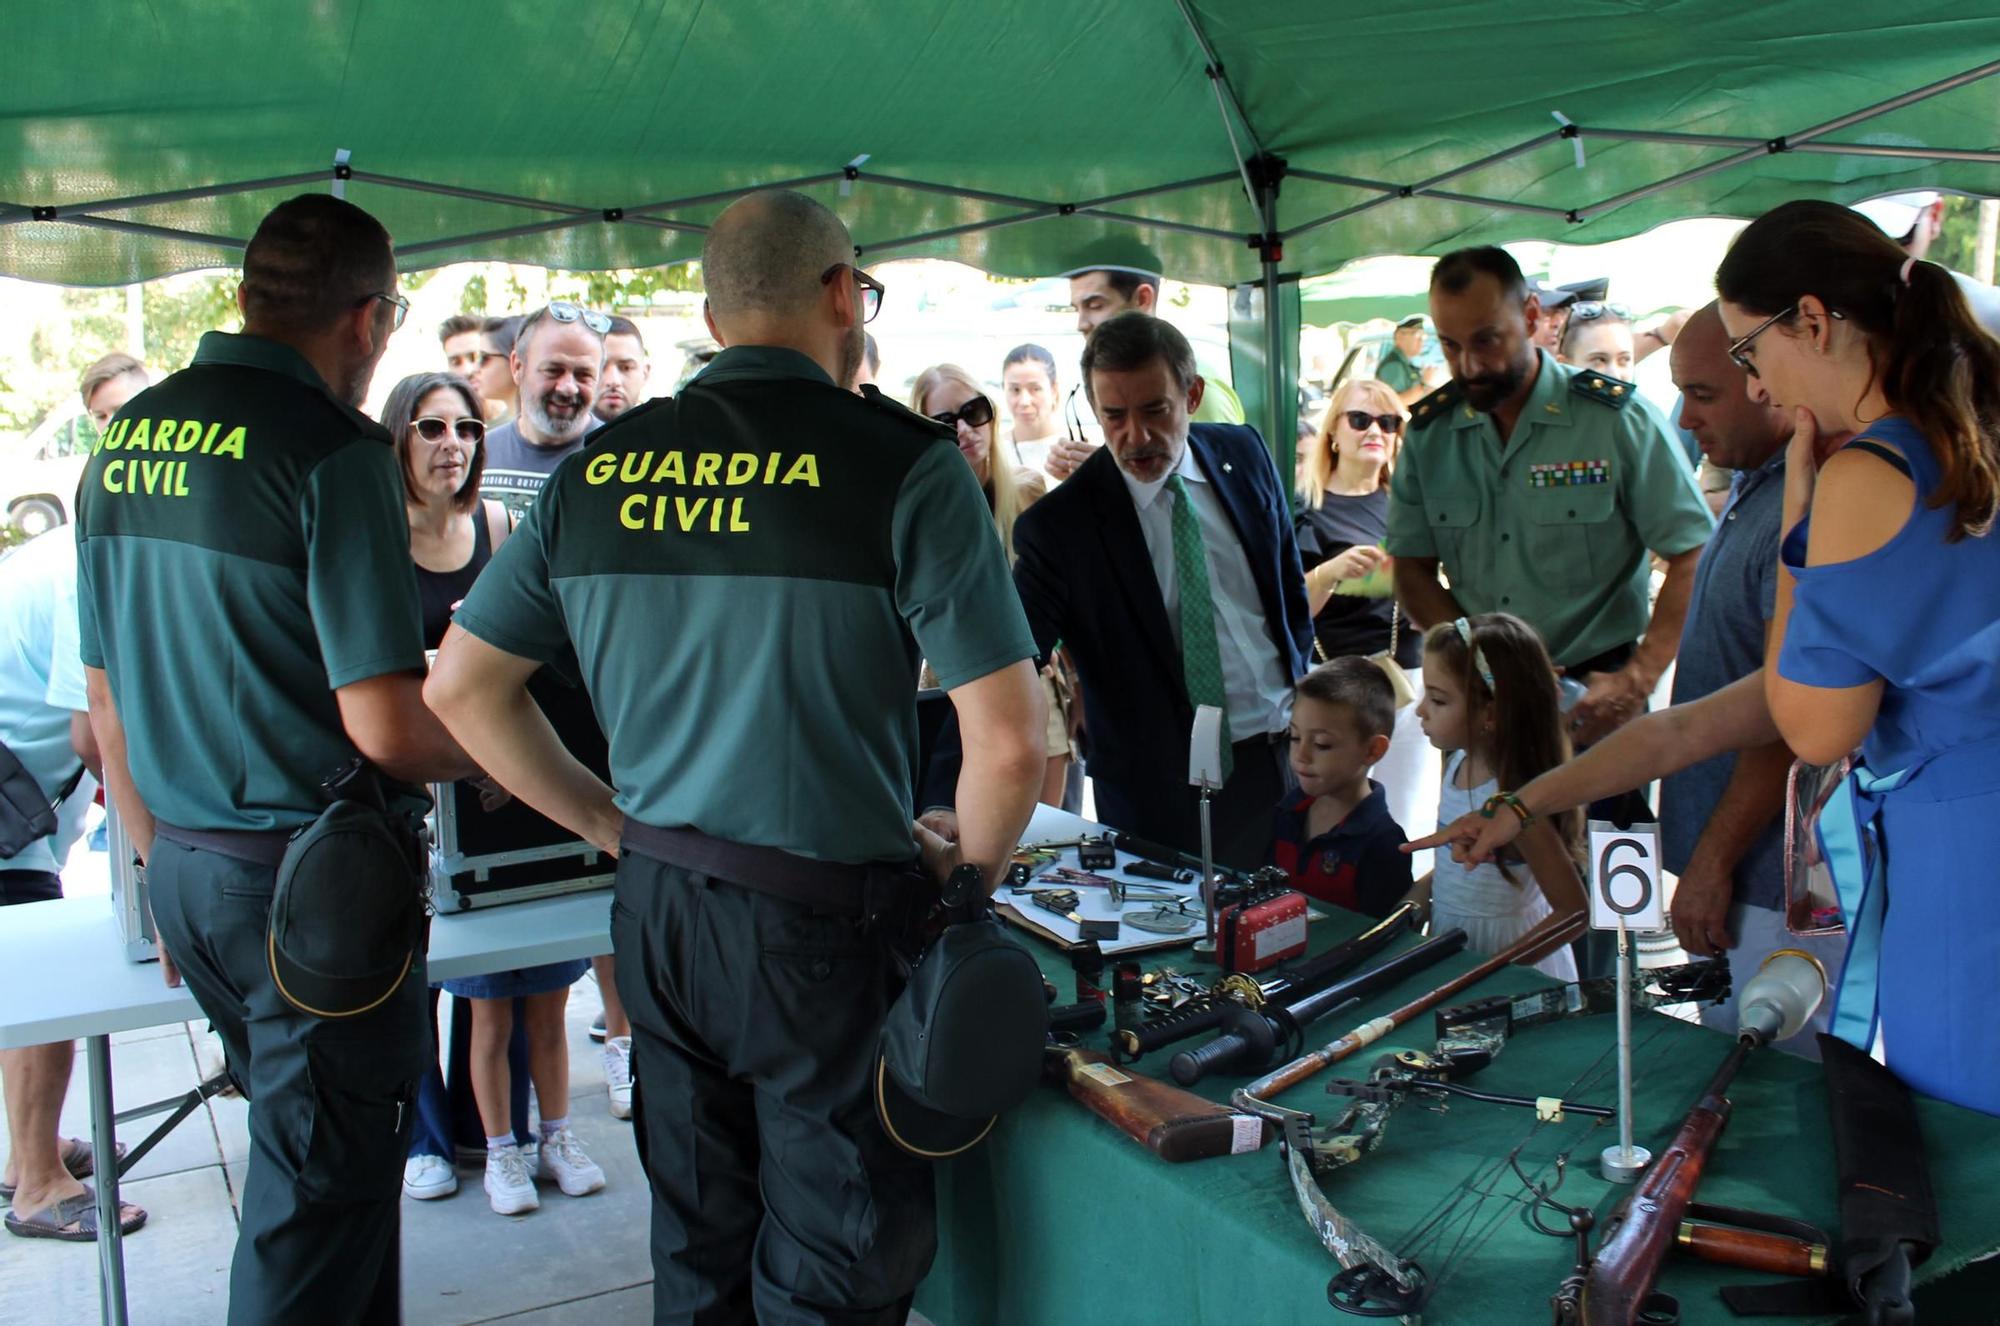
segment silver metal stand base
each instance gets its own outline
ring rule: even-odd
[[[1607,1182],[1622,1184],[1635,1183],[1652,1159],[1651,1154],[1645,1147],[1634,1145],[1628,1154],[1622,1145],[1614,1144],[1603,1149],[1600,1160],[1600,1173]]]

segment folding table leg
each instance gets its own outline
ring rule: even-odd
[[[128,1320],[123,1261],[119,1171],[116,1149],[115,1116],[111,1071],[110,1039],[108,1034],[87,1037],[87,1060],[91,1101],[92,1143],[97,1160],[95,1180],[100,1270],[100,1317],[105,1326],[127,1326]]]

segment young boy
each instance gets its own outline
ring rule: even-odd
[[[1398,850],[1407,837],[1390,813],[1383,787],[1369,778],[1369,771],[1388,752],[1395,714],[1394,692],[1388,679],[1374,662],[1359,656],[1337,658],[1315,669],[1297,684],[1289,732],[1291,767],[1304,795],[1276,809],[1271,862],[1285,870],[1298,890],[1316,899],[1374,917],[1386,916],[1412,888],[1411,858]]]

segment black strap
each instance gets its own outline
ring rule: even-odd
[[[86,770],[85,766],[80,760],[78,766],[62,786],[53,801],[52,808],[58,808],[65,803],[68,799],[77,789]]]
[[[155,835],[193,849],[209,851],[251,864],[276,869],[283,859],[288,844],[296,829],[278,829],[258,831],[208,831],[187,829],[155,820]]]
[[[1905,456],[1883,444],[1867,438],[1857,438],[1844,445],[1841,450],[1853,449],[1870,453],[1881,459],[1899,471],[1906,477],[1913,478],[1912,470]]]
[[[861,918],[873,918],[906,897],[914,864],[854,864],[814,860],[773,847],[733,843],[687,827],[664,828],[626,819],[622,837],[623,845],[659,862],[824,911]]]

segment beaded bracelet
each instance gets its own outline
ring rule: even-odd
[[[1533,823],[1534,815],[1515,793],[1497,792],[1488,798],[1481,808],[1481,816],[1492,820],[1498,807],[1505,806],[1516,814],[1523,826]]]

